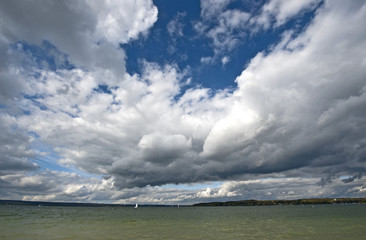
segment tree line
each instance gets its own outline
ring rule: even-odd
[[[192,206],[265,206],[288,205],[308,205],[331,204],[366,204],[366,198],[311,198],[309,199],[284,200],[244,200],[236,201],[218,202],[198,203]]]

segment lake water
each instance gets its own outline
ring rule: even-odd
[[[257,240],[264,239],[323,239],[366,239],[366,205],[329,205],[303,206],[272,206],[250,207],[182,207],[178,208],[160,207],[141,207],[137,209],[129,207],[62,207],[46,206],[42,207],[30,206],[8,206],[2,205],[0,209],[0,239],[149,239],[203,239],[208,240],[221,239],[253,239]]]

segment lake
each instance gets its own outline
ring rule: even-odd
[[[217,207],[140,207],[136,209],[129,207],[84,207],[28,206],[14,206],[0,205],[0,239],[160,239],[204,239],[208,240],[221,239],[312,239],[366,239],[366,205],[326,205],[304,206]]]

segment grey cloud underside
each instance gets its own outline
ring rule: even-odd
[[[115,192],[113,192],[111,183],[107,180],[101,180],[94,178],[90,178],[86,179],[73,173],[69,173],[46,170],[36,175],[27,176],[22,174],[9,174],[0,178],[0,194],[3,199],[18,199],[40,201],[54,200],[63,201],[100,201],[100,199],[106,200],[111,198]]]
[[[308,177],[309,194],[314,194],[312,185],[327,186],[345,193],[351,188],[361,191],[362,177],[365,171],[366,151],[366,65],[366,28],[366,5],[356,1],[326,1],[317,11],[315,17],[304,32],[295,37],[290,31],[284,34],[282,42],[254,58],[236,80],[237,88],[232,92],[227,89],[213,93],[208,89],[197,87],[182,92],[187,76],[175,65],[161,65],[144,62],[142,75],[131,75],[125,72],[124,64],[125,52],[118,47],[118,35],[111,30],[107,38],[101,38],[99,20],[93,17],[93,6],[78,0],[79,8],[68,8],[69,2],[55,3],[65,10],[61,17],[70,16],[69,22],[74,28],[63,26],[57,32],[57,23],[37,23],[48,16],[46,11],[40,14],[40,20],[14,19],[15,13],[5,13],[6,8],[20,13],[25,5],[3,2],[1,22],[8,21],[8,25],[0,27],[5,37],[0,39],[0,52],[6,64],[1,66],[1,96],[2,104],[0,111],[3,120],[0,126],[5,134],[0,139],[2,145],[0,162],[1,186],[14,189],[12,197],[19,191],[45,191],[51,199],[54,194],[60,199],[90,199],[94,191],[93,199],[109,198],[114,199],[132,198],[140,194],[153,194],[151,189],[137,190],[133,187],[157,186],[172,183],[189,183],[211,181],[256,179],[266,177],[300,177],[295,187],[287,182],[282,192],[290,192],[291,187],[297,189],[292,196],[300,195],[300,187]],[[60,177],[62,173],[50,173],[26,178],[15,173],[36,170],[38,166],[32,160],[42,155],[32,150],[32,143],[38,142],[51,146],[58,155],[60,164],[76,167],[87,172],[107,176],[108,181],[93,180],[95,184],[101,184],[101,189],[90,186],[78,176],[64,175],[81,184],[76,186],[68,182],[69,189],[57,187],[57,180],[42,190],[44,180]],[[43,31],[50,34],[48,40],[75,65],[73,69],[58,68],[54,71],[48,68],[38,68],[36,64],[21,66],[17,59],[32,62],[32,57],[20,48],[9,50],[9,43],[22,44],[25,38],[29,45],[37,46],[43,41],[36,35]],[[254,191],[265,185],[275,187],[278,182],[248,183],[244,181],[230,187],[230,191],[242,197],[249,189],[253,196],[264,196],[265,191]],[[226,196],[217,189],[217,193],[208,191],[200,194],[196,192],[187,193],[187,199]],[[139,35],[131,30],[119,37],[125,42]],[[154,18],[151,2],[147,1],[147,12]],[[32,32],[24,31],[24,26],[40,28]],[[226,5],[228,1],[221,1],[215,11]],[[344,181],[336,180],[339,176],[351,176]],[[118,194],[115,189],[131,188]],[[71,32],[72,36],[66,40],[63,34]],[[148,27],[141,26],[140,31],[146,32]],[[108,91],[97,90],[104,85]],[[28,76],[28,67],[34,75]],[[45,6],[54,10],[57,6]],[[73,11],[83,13],[76,16]],[[201,13],[208,16],[210,12]]]
[[[0,153],[1,151],[0,160],[0,175],[5,175],[11,173],[22,173],[38,169],[38,166],[34,163],[30,162],[29,159],[33,159],[37,156],[32,149],[30,143],[30,138],[18,129],[11,129],[11,119],[1,118],[2,123],[0,126],[0,133],[1,131],[0,140]]]
[[[237,181],[226,182],[218,188],[208,188],[205,190],[197,192],[196,195],[201,201],[227,201],[228,197],[233,200],[235,199],[239,200],[244,199],[299,199],[305,196],[310,196],[315,198],[347,196],[352,197],[359,197],[360,192],[364,192],[363,181],[358,178],[352,182],[344,184],[339,178],[337,178],[330,180],[324,185],[320,185],[317,178],[302,178],[294,177],[292,178],[270,178],[257,180]]]

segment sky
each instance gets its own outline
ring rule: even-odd
[[[144,0],[104,1],[71,0],[59,1],[33,0],[4,0],[0,5],[0,199],[135,204],[189,204],[201,202],[253,199],[286,199],[335,197],[366,197],[366,9],[366,2],[362,0],[296,0],[291,1],[273,0],[262,1],[246,0]]]

